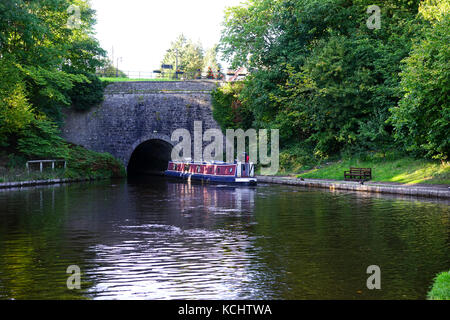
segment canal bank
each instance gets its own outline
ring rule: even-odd
[[[259,176],[257,176],[258,182],[291,185],[314,188],[322,188],[332,190],[339,190],[356,191],[372,193],[377,193],[394,194],[414,196],[438,198],[450,198],[450,190],[448,186],[403,185],[399,184],[376,182],[365,182],[363,185],[358,182],[328,180],[310,179],[305,179],[293,177],[260,176]]]
[[[45,185],[50,185],[70,183],[93,181],[105,179],[109,179],[107,178],[75,178],[71,179],[67,178],[63,178],[61,179],[38,180],[28,181],[22,181],[10,182],[0,183],[0,189],[17,188],[36,186]]]

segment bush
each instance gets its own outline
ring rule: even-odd
[[[218,123],[223,131],[227,129],[243,129],[245,130],[251,127],[253,120],[253,116],[250,110],[241,102],[240,96],[243,86],[243,82],[236,82],[232,83],[228,83],[216,89],[211,93],[212,97],[213,115],[214,118]]]
[[[126,173],[125,169],[121,163],[111,155],[107,153],[99,153],[91,151],[79,146],[70,144],[72,145],[68,145],[69,153],[67,160],[67,168],[66,177],[71,178],[82,178],[86,177],[97,178],[114,178],[125,177]]]
[[[100,79],[96,75],[84,72],[85,73],[77,73],[82,74],[86,77],[88,81],[79,83],[75,83],[73,87],[69,92],[70,97],[72,102],[72,106],[75,110],[84,111],[88,110],[92,107],[97,105],[103,101],[104,97],[104,85]]]
[[[59,130],[56,124],[42,116],[36,116],[32,121],[30,125],[22,130],[18,137],[17,144],[17,151],[28,159],[35,158],[43,158],[45,159],[50,158],[52,159],[59,158],[63,159],[68,157],[68,149],[67,145],[59,135]]]
[[[309,146],[304,143],[300,143],[293,145],[286,148],[280,152],[280,164],[281,172],[299,172],[303,170],[307,170],[311,168],[316,165],[320,164],[322,160],[314,156],[313,151],[313,147]]]
[[[450,271],[448,272],[443,272],[437,275],[433,284],[432,288],[428,294],[428,299],[431,300],[450,300]]]

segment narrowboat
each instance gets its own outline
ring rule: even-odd
[[[257,180],[254,175],[255,168],[254,163],[248,161],[248,155],[243,162],[235,161],[235,163],[229,163],[216,161],[208,162],[197,162],[189,160],[183,161],[169,161],[168,168],[165,172],[165,176],[191,180],[196,180],[214,183],[220,183],[244,185],[257,185]]]

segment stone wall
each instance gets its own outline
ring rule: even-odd
[[[218,83],[213,81],[178,81],[176,82],[122,82],[110,84],[105,90],[105,98],[102,104],[86,112],[79,112],[71,109],[66,112],[65,124],[62,130],[63,138],[70,142],[83,146],[88,149],[99,152],[107,152],[123,162],[126,167],[132,153],[143,142],[154,139],[163,140],[173,145],[170,139],[173,131],[179,128],[184,128],[190,131],[193,136],[194,121],[202,121],[204,130],[212,128],[220,128],[212,116],[210,91],[217,87]]]

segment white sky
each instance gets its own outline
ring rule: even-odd
[[[181,32],[188,38],[202,43],[204,50],[219,42],[222,27],[221,26],[224,16],[224,9],[229,6],[238,5],[242,0],[97,0],[90,0],[92,8],[96,10],[97,15],[96,36],[104,49],[108,51],[111,57],[112,47],[114,47],[114,58],[121,57],[123,62],[119,62],[119,68],[124,71],[139,71],[150,72],[160,67],[160,63],[166,50],[169,48],[170,44]]]

